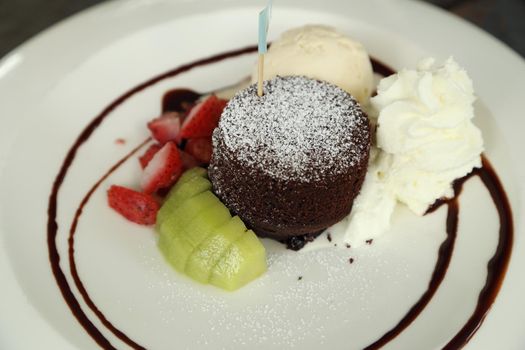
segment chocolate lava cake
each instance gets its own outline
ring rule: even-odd
[[[241,217],[258,235],[285,241],[293,237],[316,234],[342,219],[350,213],[354,199],[358,195],[367,170],[371,137],[369,121],[359,105],[347,92],[332,84],[300,76],[277,77],[264,83],[264,93],[262,97],[257,96],[257,85],[252,85],[236,94],[228,104],[213,135],[213,154],[209,170],[209,174],[215,192],[230,210]]]

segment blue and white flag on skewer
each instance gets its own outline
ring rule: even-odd
[[[270,21],[271,17],[272,4],[272,0],[269,0],[266,7],[259,13],[259,19],[258,42],[258,53],[263,54],[267,52],[267,35]]]

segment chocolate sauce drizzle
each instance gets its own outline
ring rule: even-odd
[[[443,349],[459,349],[465,345],[481,325],[496,297],[503,281],[511,254],[513,238],[513,227],[511,209],[504,190],[496,174],[485,158],[481,169],[476,169],[470,174],[454,183],[455,197],[448,200],[440,200],[430,208],[429,213],[443,205],[447,205],[447,237],[440,247],[437,262],[427,290],[397,325],[365,349],[378,349],[396,337],[416,319],[432,298],[443,280],[451,259],[457,234],[459,208],[458,199],[463,185],[471,176],[479,176],[485,186],[489,190],[500,217],[499,242],[496,252],[487,265],[488,274],[485,285],[480,293],[476,308],[468,321]],[[60,257],[56,244],[56,238],[59,228],[56,220],[59,191],[80,147],[87,142],[90,137],[115,108],[137,93],[161,81],[198,67],[214,63],[225,59],[255,52],[257,47],[251,46],[207,58],[182,66],[153,78],[130,90],[110,104],[84,129],[68,152],[53,185],[49,199],[47,233],[48,248],[51,267],[59,288],[72,313],[86,331],[102,349],[116,349],[85,313],[72,290],[60,265]],[[108,177],[148,142],[149,138],[126,155],[107,171],[91,188],[84,197],[77,210],[69,232],[69,264],[73,280],[84,301],[104,326],[110,332],[133,349],[146,349],[134,341],[110,322],[92,300],[82,282],[77,270],[75,260],[74,237],[79,219],[91,196]],[[193,103],[200,95],[188,89],[178,89],[167,93],[164,97],[162,104],[162,111],[171,110],[178,111],[186,109],[188,105]],[[372,60],[375,72],[386,76],[394,73],[391,69],[377,60]]]
[[[56,237],[59,229],[57,219],[58,194],[68,172],[75,158],[78,151],[88,140],[95,131],[110,114],[116,108],[128,99],[143,90],[163,80],[188,71],[194,68],[256,51],[256,47],[251,46],[202,59],[179,67],[155,77],[133,88],[108,105],[103,111],[90,122],[77,138],[75,142],[69,150],[54,181],[49,199],[48,206],[47,241],[51,268],[59,288],[72,313],[90,336],[104,349],[116,349],[87,316],[75,296],[60,265],[60,257],[56,244]],[[143,347],[130,340],[124,333],[112,326],[109,330],[120,339],[135,349],[143,349]],[[100,317],[103,324],[106,319],[94,304],[87,302],[88,306]],[[69,248],[71,269],[75,271],[74,249]],[[78,221],[81,211],[82,204],[78,211],[74,221]],[[69,243],[73,243],[72,236],[75,231],[70,231]],[[86,291],[81,284],[76,283],[78,289]],[[87,294],[83,298],[91,300]],[[132,155],[128,154],[123,161]],[[109,176],[111,171],[104,176]]]
[[[428,304],[438,289],[444,278],[451,260],[457,234],[459,211],[459,205],[458,200],[465,182],[473,176],[479,176],[488,191],[497,209],[500,223],[498,246],[495,253],[489,262],[487,268],[488,273],[485,285],[479,295],[478,302],[475,310],[467,322],[462,328],[444,348],[449,350],[462,348],[472,337],[479,328],[492,305],[502,284],[510,259],[513,241],[513,225],[511,208],[502,185],[487,159],[483,156],[483,164],[482,168],[475,169],[468,175],[454,182],[454,197],[450,199],[440,199],[429,208],[427,214],[432,213],[444,205],[448,205],[446,224],[447,238],[440,246],[437,263],[426,291],[397,325],[372,344],[366,347],[365,350],[379,349],[397,336],[414,321]]]
[[[135,349],[146,349],[136,343],[109,322],[90,297],[79,275],[76,267],[74,241],[77,225],[85,206],[88,202],[93,194],[106,179],[123,164],[152,139],[148,138],[138,146],[131,151],[123,158],[116,163],[95,183],[82,200],[75,214],[74,219],[70,227],[68,243],[68,250],[70,269],[74,282],[87,305],[96,315],[103,324],[108,329],[127,344]]]

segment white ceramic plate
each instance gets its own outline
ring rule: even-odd
[[[0,64],[0,349],[96,349],[97,345],[73,315],[60,292],[50,266],[47,237],[48,200],[54,180],[69,149],[83,129],[114,99],[149,78],[197,59],[255,43],[257,11],[264,5],[261,1],[231,0],[172,1],[140,0],[109,2],[55,26],[5,57]],[[361,349],[395,326],[426,289],[444,236],[445,208],[425,218],[416,218],[402,208],[397,210],[392,231],[371,245],[349,250],[334,249],[294,253],[268,241],[270,264],[269,273],[237,292],[230,294],[192,282],[168,268],[157,251],[155,234],[150,229],[134,226],[110,211],[105,204],[105,190],[111,184],[137,185],[139,173],[138,163],[133,157],[101,184],[88,203],[79,222],[75,245],[77,271],[89,295],[107,321],[147,349],[229,349],[238,348],[261,349],[305,348]],[[363,42],[371,54],[395,68],[410,67],[427,54],[443,59],[452,54],[473,78],[478,96],[476,123],[483,129],[487,153],[507,191],[516,221],[513,254],[503,287],[485,321],[466,349],[525,348],[524,222],[525,172],[522,157],[524,119],[522,83],[525,79],[525,64],[520,57],[491,37],[456,18],[419,2],[382,0],[360,1],[279,0],[275,3],[270,38],[293,26],[314,22],[333,25]],[[250,72],[255,56],[245,55],[168,78],[131,97],[116,108],[79,151],[58,194],[56,247],[61,258],[60,267],[83,313],[104,338],[119,350],[131,348],[106,328],[80,295],[71,275],[67,252],[68,230],[81,199],[102,174],[146,137],[145,123],[159,112],[161,95],[170,88],[184,86],[206,91],[236,82]],[[476,178],[467,183],[460,201],[460,228],[452,260],[444,280],[433,299],[414,322],[384,349],[440,349],[458,332],[476,306],[477,297],[486,278],[486,265],[497,244],[498,218],[487,193]],[[124,146],[114,143],[117,137],[126,139]]]

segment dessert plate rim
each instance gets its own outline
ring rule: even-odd
[[[47,49],[64,50],[70,43],[71,36],[88,34],[90,26],[100,26],[99,30],[109,26],[112,20],[141,10],[141,6],[162,8],[164,1],[160,0],[134,2],[127,0],[118,0],[98,5],[63,21],[38,35],[14,50],[0,60],[0,181],[4,170],[10,159],[10,149],[25,121],[9,117],[15,109],[15,102],[43,94],[52,87],[55,81],[78,63],[87,52],[74,53],[61,63],[55,62],[46,67],[38,61],[38,57]],[[4,295],[0,302],[0,343],[11,349],[26,348],[43,344],[56,349],[71,348],[71,344],[49,325],[27,299],[11,268],[5,238],[9,233],[3,229],[2,208],[8,205],[8,201],[0,196],[0,285],[5,286]],[[519,193],[508,194],[514,197],[515,242],[514,251],[506,280],[493,308],[483,325],[466,349],[488,349],[487,345],[511,335],[511,342],[517,349],[525,345],[525,336],[513,332],[520,327],[504,327],[501,323],[505,315],[519,307],[525,308],[525,301],[519,297],[519,291],[525,290],[525,281],[519,277],[525,267],[524,243],[522,238],[525,219],[522,203],[525,199],[525,167],[519,163],[519,155],[511,153],[510,158],[517,162],[513,175],[518,181]],[[391,1],[388,5],[383,0],[373,0],[373,6],[385,6],[386,11],[396,4],[401,8],[419,12],[417,25],[421,26],[427,19],[430,24],[436,21],[446,22],[450,30],[458,33],[453,45],[457,45],[464,38],[469,38],[479,44],[471,49],[481,55],[488,50],[492,56],[475,69],[480,69],[496,62],[507,65],[502,76],[506,79],[512,76],[508,67],[513,67],[514,79],[525,78],[525,61],[513,51],[487,33],[456,17],[427,4],[401,0]],[[254,1],[248,3],[234,0],[212,5],[210,1],[189,1],[179,0],[182,12],[176,16],[181,17],[206,11],[223,11],[240,6],[261,6]],[[302,1],[290,0],[281,2],[288,7],[305,6],[322,11],[327,10],[331,4],[336,6],[337,0],[329,0],[319,4],[314,1]],[[495,121],[508,138],[509,148],[524,146],[519,137],[519,127],[506,130],[503,121]],[[508,97],[509,110],[519,113],[519,96],[512,95]],[[145,19],[145,23],[125,23],[116,36],[124,35],[127,29],[149,25]],[[430,39],[438,35],[430,28],[426,28],[418,36],[428,35]],[[490,100],[485,89],[480,89],[480,95],[490,108]],[[24,337],[23,326],[36,330],[31,337]],[[103,39],[100,44],[90,42],[86,45],[102,46],[106,44]],[[525,316],[514,315],[515,320],[525,321]],[[403,34],[408,29],[402,25],[398,30]],[[438,47],[447,44],[439,41]],[[396,26],[392,22],[384,26]],[[475,85],[477,76],[473,76]]]

